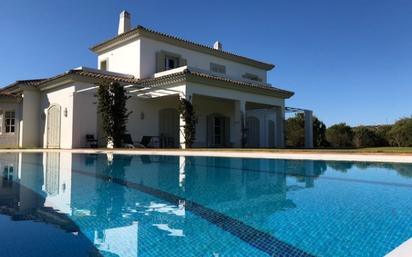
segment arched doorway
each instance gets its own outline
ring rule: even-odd
[[[50,148],[60,148],[60,134],[61,120],[60,122],[61,114],[61,108],[59,105],[55,104],[50,107],[47,112],[47,147]]]
[[[162,147],[178,147],[179,141],[179,115],[177,110],[173,108],[169,108],[167,109],[163,109],[159,111],[159,133],[162,139],[161,143]]]
[[[253,116],[248,116],[246,119],[246,123],[248,131],[247,132],[247,146],[250,147],[260,147],[260,124],[259,119]]]

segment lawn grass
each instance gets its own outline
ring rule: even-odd
[[[187,149],[187,151],[234,151],[245,152],[249,151],[254,152],[263,152],[286,153],[297,153],[301,152],[308,153],[335,153],[333,154],[343,153],[378,154],[382,153],[383,154],[412,154],[412,147],[375,147],[373,148],[350,148],[340,149],[332,148],[312,149],[290,148],[281,149],[263,148],[223,148],[225,149],[219,148],[197,148]]]

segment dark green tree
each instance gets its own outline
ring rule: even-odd
[[[412,117],[410,118],[404,118],[397,121],[393,126],[388,133],[390,144],[394,146],[401,147],[411,147],[412,145]]]
[[[107,82],[98,84],[98,90],[97,94],[98,100],[98,111],[102,118],[103,125],[103,129],[109,142],[112,141],[114,147],[121,147],[124,136],[127,131],[126,127],[128,116],[132,113],[127,111],[126,105],[127,101],[130,97],[128,96],[126,90],[119,83]]]
[[[197,119],[193,106],[191,102],[183,98],[181,98],[180,97],[178,110],[180,115],[184,121],[185,123],[183,130],[184,129],[185,140],[185,144],[187,148],[191,148],[192,147],[195,140]]]
[[[376,126],[374,130],[378,140],[377,145],[378,146],[382,147],[387,146],[389,146],[389,132],[392,128],[393,125],[378,125],[380,126]]]
[[[305,119],[303,113],[297,113],[295,116],[286,120],[286,145],[292,147],[303,147],[305,142]],[[327,146],[327,142],[325,134],[326,130],[325,124],[316,117],[314,115],[313,120],[313,131],[314,147],[323,147]]]
[[[352,147],[353,145],[353,133],[352,128],[345,123],[340,123],[329,127],[326,131],[326,138],[330,145],[330,146],[340,148],[344,147],[345,148]]]
[[[360,126],[360,127],[353,128],[354,135],[354,139],[353,142],[355,147],[374,147],[378,146],[379,142],[379,139],[374,130],[364,126]]]

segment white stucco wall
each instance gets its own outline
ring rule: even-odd
[[[255,110],[250,110],[246,112],[246,116],[249,117],[254,117],[258,119],[260,123],[259,126],[260,129],[259,134],[260,141],[259,144],[260,147],[272,147],[275,145],[276,117],[276,112],[274,111],[264,110],[259,109]],[[269,121],[273,122],[275,126],[275,130],[273,131],[273,135],[269,135],[270,131],[269,130]]]
[[[226,66],[226,75],[235,77],[241,79],[243,74],[248,73],[257,74],[265,83],[267,78],[267,71],[250,66],[209,55],[173,45],[143,37],[140,37],[140,76],[143,78],[151,77],[156,71],[156,53],[163,50],[169,52],[178,54],[187,60],[187,65],[196,68],[209,71],[211,62]]]
[[[128,109],[134,112],[129,116],[129,121],[127,127],[129,133],[131,134],[134,141],[140,141],[143,136],[159,136],[159,111],[166,108],[177,108],[178,104],[178,99],[177,95],[160,98],[150,99],[132,98],[128,100]],[[142,112],[145,118],[141,119],[141,114]]]
[[[22,120],[20,128],[19,147],[39,147],[41,143],[40,140],[40,94],[37,90],[29,89],[23,91],[23,101],[21,113]]]
[[[185,59],[187,60],[187,65],[196,68],[208,71],[210,70],[210,63],[214,63],[226,66],[226,75],[236,78],[243,79],[242,75],[246,73],[256,74],[258,76],[265,82],[267,81],[267,72],[264,70],[210,55],[198,52],[163,42],[143,37],[136,39],[116,48],[106,51],[98,56],[98,62],[97,67],[100,68],[100,62],[107,59],[108,71],[116,72],[134,75],[138,78],[147,78],[152,77],[155,72],[156,74],[156,53],[163,50],[164,51],[181,55]]]
[[[100,70],[100,62],[107,59],[108,71],[121,73],[134,75],[139,78],[140,76],[140,38],[133,41],[111,50],[104,53],[98,56],[98,64],[97,66]]]
[[[51,90],[47,91],[41,93],[41,97],[40,108],[42,113],[41,118],[41,127],[40,131],[42,136],[42,145],[45,149],[47,146],[47,112],[49,107],[55,104],[60,105],[61,109],[61,115],[60,119],[61,123],[60,130],[60,148],[65,149],[72,148],[73,138],[74,137],[73,130],[73,94],[75,90],[74,82]],[[66,108],[67,110],[67,118],[64,114]]]
[[[93,84],[83,83],[77,82],[75,86],[75,92],[73,96],[73,135],[72,148],[90,147],[89,146],[86,140],[86,135],[90,134],[94,135],[96,139],[98,134],[97,119],[97,98],[95,97],[96,91]]]
[[[198,147],[203,147],[207,146],[207,116],[211,114],[219,114],[230,118],[230,142],[234,144],[236,138],[234,129],[235,125],[235,118],[234,107],[235,109],[234,101],[217,98],[206,97],[199,95],[194,95],[192,101],[196,114],[198,118],[198,122],[196,126],[196,139],[194,145]]]
[[[240,121],[238,116],[235,113],[235,101],[240,101],[244,103],[256,103],[279,107],[284,110],[285,100],[271,96],[255,94],[236,90],[193,83],[187,83],[186,95],[194,95],[193,99],[194,99],[193,103],[199,115],[199,119],[197,127],[195,146],[206,146],[206,129],[206,120],[207,114],[215,113],[219,113],[230,118],[230,141],[233,145],[238,146],[240,137],[236,133],[241,133],[238,125]],[[266,136],[261,137],[260,147],[268,147],[273,145],[273,143],[269,144],[268,140],[267,131],[268,121],[271,120],[275,121],[276,113],[274,109],[273,113],[268,113],[262,116],[257,117],[261,123],[261,134]],[[215,98],[204,98],[205,95]]]

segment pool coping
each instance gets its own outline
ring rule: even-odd
[[[412,238],[409,239],[397,247],[386,255],[383,257],[409,257],[411,256],[412,248]]]
[[[199,150],[193,149],[188,150],[162,149],[93,149],[86,148],[82,149],[0,149],[0,153],[19,152],[35,153],[38,152],[57,152],[86,153],[117,154],[144,155],[157,155],[180,156],[192,156],[215,157],[256,158],[271,159],[313,160],[340,161],[374,162],[408,163],[412,163],[412,155],[406,154],[395,154],[373,153],[330,153],[290,152],[272,152],[261,150],[263,151],[233,150],[207,150],[203,149]]]

